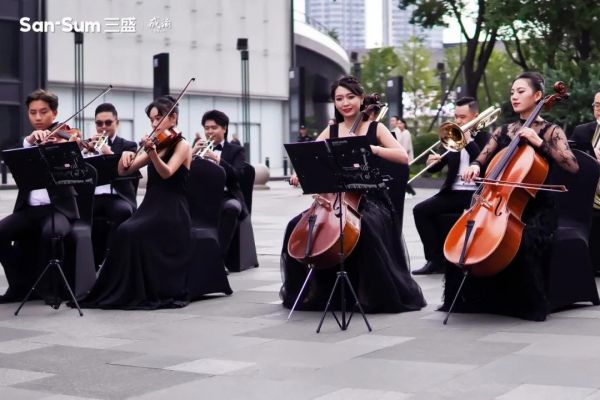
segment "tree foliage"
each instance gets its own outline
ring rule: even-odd
[[[493,8],[495,1],[478,0],[475,15],[471,15],[467,7],[467,1],[445,0],[399,0],[398,7],[405,9],[410,6],[415,6],[410,23],[415,23],[425,28],[430,28],[436,26],[446,26],[446,19],[451,18],[457,21],[462,35],[466,42],[465,54],[463,62],[465,85],[465,94],[477,97],[477,90],[482,80],[498,36],[498,24],[489,24],[488,15],[494,12]],[[466,26],[467,19],[473,19],[474,25],[474,32],[468,33]]]
[[[507,48],[512,60],[524,70],[536,70],[542,72],[546,79],[547,92],[552,92],[551,84],[558,80],[565,81],[570,90],[570,97],[568,101],[556,107],[548,113],[547,117],[563,125],[569,131],[577,124],[588,121],[592,118],[591,103],[594,95],[600,88],[600,9],[596,0],[574,0],[570,1],[550,0],[506,0],[499,3],[498,14],[491,19],[493,24],[499,27],[499,33]]]
[[[375,92],[380,94],[384,94],[387,80],[393,76],[393,72],[400,60],[392,47],[370,49],[371,50],[364,56],[362,61],[361,80],[367,92],[371,93]]]
[[[503,103],[508,101],[508,88],[502,88],[502,83],[498,82],[498,90],[490,86],[490,78],[496,75],[494,64],[499,69],[503,64],[502,60],[493,60],[500,55],[492,49],[495,42],[500,40],[504,42],[508,57],[522,70],[536,70],[542,72],[546,78],[546,85],[549,92],[554,81],[559,79],[565,81],[570,89],[571,97],[568,102],[557,107],[549,113],[548,117],[570,128],[591,118],[591,100],[600,87],[600,8],[596,0],[477,0],[475,10],[470,14],[467,0],[398,0],[399,8],[415,7],[411,21],[424,27],[445,26],[449,18],[457,22],[465,41],[463,85],[467,93],[483,100],[488,98],[484,83],[487,79],[491,101],[507,96]],[[476,26],[472,34],[465,29],[465,21],[470,17]]]

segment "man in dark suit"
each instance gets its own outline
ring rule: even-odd
[[[70,186],[28,191],[19,191],[13,213],[0,221],[0,262],[4,268],[9,286],[5,294],[0,297],[0,303],[18,301],[25,296],[39,273],[38,268],[49,259],[51,238],[58,236],[65,236],[71,231],[73,222],[80,217],[76,201],[74,188]],[[26,100],[29,119],[34,131],[23,140],[23,147],[32,147],[43,141],[49,140],[49,134],[58,124],[53,122],[57,115],[58,97],[50,92],[39,89],[30,94]],[[33,254],[24,254],[32,251],[20,252],[14,242],[41,237],[40,248],[35,250]],[[45,293],[50,299],[53,306],[58,306],[61,302],[51,293]],[[66,141],[60,138],[50,140],[54,142]],[[28,260],[23,259],[27,256]]]
[[[98,186],[95,190],[94,207],[93,213],[95,217],[104,218],[108,223],[109,227],[108,231],[102,232],[97,229],[94,229],[93,242],[96,264],[100,263],[104,258],[107,245],[110,235],[120,224],[131,216],[137,207],[136,192],[137,178],[129,178],[115,180],[110,184]],[[104,137],[104,144],[98,149],[101,154],[122,154],[125,150],[134,152],[138,149],[136,143],[122,138],[117,135],[119,124],[117,109],[110,103],[103,103],[96,108],[95,113],[96,134],[91,137],[90,143],[94,145]]]
[[[592,104],[595,121],[579,125],[575,128],[570,139],[580,145],[582,149],[589,148],[590,144],[593,148],[595,157],[600,163],[600,130],[597,136],[596,133],[600,128],[600,92],[597,92],[594,97],[594,100]],[[593,215],[589,241],[589,246],[592,263],[595,271],[596,276],[600,276],[600,210],[594,205]]]
[[[598,160],[600,160],[600,141],[597,143],[592,143],[596,130],[600,123],[600,92],[595,94],[594,100],[592,104],[595,121],[576,126],[570,139],[578,143],[587,144],[591,143],[594,148],[595,155]]]
[[[488,141],[490,136],[487,132],[481,131],[474,137],[468,132],[464,133],[467,144],[460,152],[451,152],[442,158],[438,155],[430,155],[427,160],[427,165],[435,164],[428,171],[435,172],[442,170],[444,166],[448,165],[447,176],[439,192],[432,197],[416,205],[413,210],[413,214],[418,232],[424,247],[426,263],[422,268],[413,271],[413,275],[440,273],[444,271],[444,264],[443,245],[445,238],[440,237],[437,220],[439,215],[446,213],[462,213],[464,209],[469,208],[472,195],[476,188],[475,184],[465,184],[460,177],[462,173],[479,154]],[[455,102],[455,121],[460,127],[477,117],[479,110],[476,100],[471,97],[463,97]]]
[[[307,142],[312,141],[315,139],[313,137],[309,136],[308,135],[306,128],[304,125],[300,125],[299,132],[296,142]]]
[[[227,142],[229,119],[226,114],[218,110],[212,110],[205,113],[202,118],[202,123],[207,139],[214,141],[213,151],[207,151],[204,158],[212,160],[224,168],[226,174],[225,195],[221,210],[221,217],[219,229],[219,240],[222,256],[226,255],[239,220],[243,219],[248,214],[248,210],[239,184],[243,177],[246,158],[244,148],[239,145]],[[198,142],[192,151],[194,155],[205,143]]]

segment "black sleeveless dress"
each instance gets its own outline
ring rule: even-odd
[[[162,179],[152,164],[149,162],[147,190],[142,203],[133,216],[121,224],[113,235],[108,256],[94,287],[81,303],[81,307],[94,308],[148,309],[184,307],[188,302],[186,283],[190,266],[191,244],[191,223],[186,191],[189,170],[183,164],[169,179]]]
[[[346,260],[345,266],[354,289],[364,310],[371,313],[382,312],[390,313],[419,310],[426,305],[421,289],[411,276],[401,240],[401,228],[395,222],[393,207],[386,192],[367,192],[360,203],[359,210],[362,215],[360,236],[356,248]],[[291,308],[299,292],[308,272],[307,266],[298,262],[287,253],[288,239],[301,216],[300,214],[289,222],[285,234],[281,259],[281,268],[283,283],[280,293],[284,307]],[[323,310],[335,280],[338,267],[315,270],[304,293],[304,300],[297,305],[298,310]],[[371,144],[377,145],[376,135],[377,123],[371,123],[366,136]],[[332,125],[330,129],[330,138],[338,137],[338,125]],[[339,309],[340,297],[338,293],[333,300],[335,308]],[[350,305],[352,300],[349,294],[348,299]]]

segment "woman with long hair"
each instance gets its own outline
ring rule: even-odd
[[[82,307],[96,308],[147,309],[182,307],[188,303],[186,284],[190,264],[191,238],[191,223],[186,193],[187,178],[191,162],[191,148],[177,130],[178,107],[169,112],[176,101],[171,96],[155,99],[145,110],[155,131],[167,131],[177,136],[164,150],[157,149],[156,142],[145,136],[142,140],[142,146],[146,151],[137,156],[132,152],[124,152],[119,163],[119,175],[128,175],[147,165],[148,169],[147,190],[143,201],[133,216],[119,226],[112,237],[109,253],[95,285],[90,293],[81,303]]]

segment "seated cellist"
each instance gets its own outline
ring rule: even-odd
[[[525,224],[519,248],[514,258],[505,269],[495,275],[488,277],[469,277],[469,283],[465,284],[454,310],[461,311],[489,312],[515,316],[530,320],[544,321],[549,311],[544,286],[544,255],[548,253],[553,233],[557,225],[557,219],[552,195],[544,191],[538,191],[536,196],[528,202],[520,220]],[[510,100],[514,111],[518,114],[521,120],[499,127],[494,133],[478,157],[463,174],[465,181],[470,182],[480,175],[481,168],[487,164],[497,152],[509,145],[512,139],[518,136],[532,146],[538,154],[556,167],[575,173],[580,169],[575,157],[569,147],[566,136],[560,127],[537,116],[530,127],[523,127],[525,120],[530,117],[544,93],[544,81],[542,76],[533,72],[525,72],[517,77],[512,84]],[[448,307],[448,302],[453,299],[448,290],[454,284],[447,281],[444,309]]]
[[[418,310],[426,305],[419,286],[410,275],[401,242],[400,228],[395,223],[393,206],[384,191],[366,193],[358,207],[362,216],[360,237],[356,246],[344,263],[363,309],[367,312],[397,312]],[[337,123],[326,127],[318,137],[317,141],[339,137],[347,137],[354,122],[364,105],[364,89],[354,77],[348,76],[335,82],[331,88],[331,97],[335,104],[335,114]],[[395,163],[407,163],[408,158],[406,152],[390,133],[384,125],[374,121],[368,121],[366,116],[355,131],[357,136],[367,136],[374,155]],[[308,272],[308,268],[288,254],[288,243],[291,232],[301,217],[297,216],[288,223],[282,251],[282,269],[283,283],[280,293],[284,307],[291,308],[298,294]],[[315,270],[302,299],[296,309],[313,310],[320,310],[324,308],[335,279],[337,268]],[[293,176],[289,182],[296,187],[299,183],[297,176]]]

